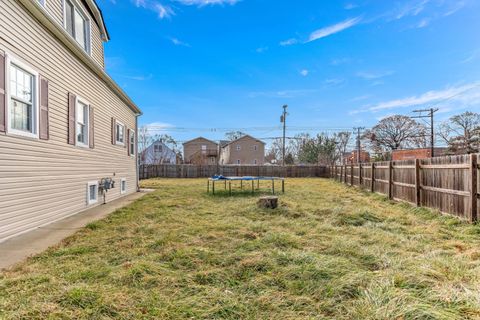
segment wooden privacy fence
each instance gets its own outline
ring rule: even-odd
[[[279,177],[329,177],[328,166],[270,166],[236,165],[181,165],[164,164],[160,165],[140,165],[139,172],[140,179],[144,179],[161,177],[166,178],[201,178],[212,177],[213,175],[236,176],[256,176]]]
[[[370,191],[387,195],[390,199],[406,201],[417,205],[437,209],[442,212],[452,214],[472,222],[477,221],[479,213],[478,194],[479,177],[478,154],[442,157],[423,159],[369,163],[351,165],[335,166],[330,167],[330,176],[337,180],[353,186],[359,186]]]

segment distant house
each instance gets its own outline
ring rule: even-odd
[[[202,137],[199,137],[192,140],[188,141],[183,144],[184,152],[184,161],[186,164],[190,164],[205,165],[209,164],[213,165],[218,163],[219,146],[217,143]]]
[[[252,165],[263,165],[265,162],[265,143],[249,135],[245,135],[238,139],[229,142],[222,145],[220,151],[220,164]]]
[[[397,150],[393,150],[392,153],[392,160],[395,161],[404,160],[417,159],[421,159],[430,158],[431,156],[431,149],[429,148],[416,148],[418,149]],[[436,157],[441,156],[445,156],[447,153],[447,148],[435,148],[434,151],[434,156]]]
[[[140,155],[140,164],[177,164],[177,154],[170,148],[166,144],[159,140],[157,140],[144,150]]]
[[[358,163],[358,150],[355,150],[355,151],[344,153],[343,158],[343,164],[354,164]],[[370,156],[369,152],[364,151],[360,151],[360,161],[361,163],[365,163],[370,162]]]

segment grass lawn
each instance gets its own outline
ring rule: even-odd
[[[380,196],[365,193],[325,179],[288,179],[286,185],[286,194],[280,196],[281,208],[271,211],[256,208],[256,196],[237,194],[232,197],[206,195],[206,180],[144,180],[143,185],[157,190],[129,206],[117,211],[106,219],[93,223],[57,246],[19,265],[14,269],[0,274],[0,319],[183,319],[480,319],[480,226],[470,225],[425,209],[417,209],[405,204],[393,203]]]

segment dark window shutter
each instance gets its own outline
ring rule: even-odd
[[[91,106],[89,106],[89,147],[93,149],[95,145],[94,144],[94,138],[95,140],[94,131],[94,108]]]
[[[76,97],[74,94],[70,93],[68,95],[68,144],[75,145],[75,130],[76,132],[75,125],[75,111]]]
[[[39,138],[43,140],[49,140],[49,85],[48,80],[40,76],[39,82],[40,82],[40,103],[39,126]]]
[[[131,154],[130,143],[130,134],[131,130],[129,128],[127,131],[127,137],[126,141],[127,149],[127,153],[130,157]]]
[[[7,124],[6,95],[6,70],[7,72],[5,55],[3,51],[0,51],[0,132],[5,132],[6,130]]]
[[[112,118],[112,128],[111,132],[112,136],[112,144],[116,145],[116,122],[115,118]]]
[[[124,126],[124,132],[123,130],[124,136],[124,148],[125,146],[128,150],[129,149],[128,146],[127,139],[128,141],[128,135],[129,129],[126,128],[126,126]]]

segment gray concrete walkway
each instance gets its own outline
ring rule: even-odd
[[[30,256],[40,253],[81,229],[91,222],[102,219],[114,211],[127,205],[140,198],[147,193],[153,190],[141,190],[141,191],[93,208],[45,226],[38,228],[26,233],[0,243],[0,270],[8,268]]]

